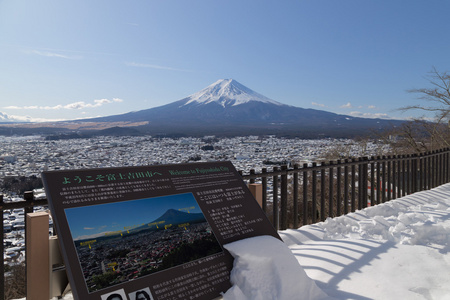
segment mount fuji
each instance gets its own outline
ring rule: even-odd
[[[149,122],[150,127],[158,127],[164,123],[164,126],[169,125],[197,126],[206,125],[212,126],[254,124],[269,124],[275,122],[286,122],[287,113],[292,107],[270,99],[246,87],[235,80],[231,79],[221,79],[198,92],[178,101],[162,106],[130,113],[94,119],[89,119],[92,121],[129,121],[131,120],[140,122],[145,121]]]
[[[360,118],[352,117],[319,110],[302,108],[284,104],[268,98],[246,87],[233,79],[222,79],[199,91],[183,99],[162,106],[124,114],[85,120],[83,121],[106,122],[144,122],[147,124],[136,128],[142,133],[187,136],[214,135],[224,136],[272,134],[284,136],[295,136],[305,138],[332,137],[353,137],[359,135],[366,135],[369,130],[381,130],[401,123],[402,121]]]

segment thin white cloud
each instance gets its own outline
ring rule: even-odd
[[[26,110],[59,110],[64,109],[73,110],[89,108],[94,108],[102,106],[106,104],[123,102],[123,100],[119,98],[113,98],[112,100],[106,99],[97,99],[92,102],[94,103],[87,103],[83,101],[76,102],[63,105],[60,104],[53,106],[9,106],[3,107],[3,109]]]
[[[357,111],[353,111],[349,113],[351,114],[350,115],[355,117],[370,118],[391,119],[391,117],[384,113],[365,113]]]
[[[46,53],[46,52],[53,53],[61,54],[62,53],[73,53],[73,55],[63,55],[70,57],[79,58],[83,58],[85,57],[81,55],[112,55],[114,56],[118,54],[114,53],[108,52],[86,51],[76,50],[65,49],[45,48],[35,48],[31,50],[21,50],[24,52],[30,54],[35,50],[39,52]]]
[[[325,105],[323,104],[318,103],[314,102],[312,102],[310,103],[314,106],[325,107]]]
[[[376,109],[376,106],[374,105],[370,105],[369,104],[368,109]]]
[[[346,104],[339,107],[341,108],[353,108],[352,104],[349,102]]]
[[[5,113],[0,112],[0,122],[12,122],[10,123],[19,122],[51,122],[64,121],[64,119],[55,119],[37,118],[28,116],[18,115],[9,115]]]
[[[92,227],[85,227],[82,229],[87,230],[93,230],[96,228]]]
[[[128,66],[132,67],[147,68],[157,69],[161,70],[178,71],[187,72],[191,72],[193,71],[189,70],[175,68],[164,66],[157,65],[151,64],[146,64],[131,62],[126,62],[125,64]]]
[[[69,55],[53,52],[46,51],[32,50],[24,50],[23,52],[27,54],[31,54],[48,57],[52,57],[59,58],[75,60],[82,59],[83,57],[79,55]]]

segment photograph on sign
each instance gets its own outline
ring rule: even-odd
[[[130,300],[153,300],[153,298],[149,288],[144,288],[146,289],[142,289],[129,294],[129,296]]]
[[[187,263],[199,259],[222,252],[223,250],[213,233],[211,228],[192,193],[185,193],[173,195],[69,208],[64,210],[87,288],[90,293]],[[151,291],[145,291],[134,297],[147,294]]]

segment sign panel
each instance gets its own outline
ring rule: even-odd
[[[54,222],[56,226],[75,299],[92,300],[126,300],[214,299],[231,287],[229,277],[233,262],[232,256],[224,249],[222,245],[241,239],[262,235],[279,236],[250,192],[231,162],[165,165],[43,172],[42,176]]]

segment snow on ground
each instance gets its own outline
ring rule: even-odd
[[[242,240],[225,246],[236,259],[231,276],[233,287],[224,294],[224,300],[245,300],[340,299],[370,300],[409,299],[444,300],[450,298],[450,183],[431,190],[420,192],[376,206],[294,230],[279,231],[284,243],[274,238],[266,236]],[[72,299],[70,294],[63,299]]]
[[[225,295],[225,299],[243,300],[248,299],[294,299],[287,296],[294,292],[311,288],[311,278],[329,297],[325,299],[354,299],[358,300],[379,299],[440,299],[450,299],[450,193],[450,183],[431,190],[417,193],[392,201],[312,225],[304,226],[296,230],[287,230],[279,232],[285,244],[309,278],[305,278],[298,268],[283,268],[291,259],[287,253],[281,251],[276,239],[266,243],[264,247],[265,256],[272,256],[264,259],[272,262],[256,265],[252,262],[259,257],[261,250],[251,238],[224,246],[238,251],[230,251],[236,258],[231,278],[234,285]],[[324,299],[320,293],[314,293],[308,298],[301,294],[295,299]],[[254,297],[260,289],[267,289],[267,285],[276,290],[271,293]],[[291,285],[280,284],[285,281],[289,281]],[[244,280],[240,274],[247,274]],[[260,279],[264,272],[264,281]],[[244,257],[248,262],[241,262]],[[298,280],[293,283],[293,277]],[[240,294],[233,292],[241,290]]]
[[[313,280],[309,278],[290,250],[283,242],[271,236],[259,236],[225,245],[225,247],[235,258],[231,275],[231,280],[233,287],[226,292],[224,296],[224,300],[250,299],[297,299],[299,294],[305,299],[327,299],[327,295],[318,287]]]

